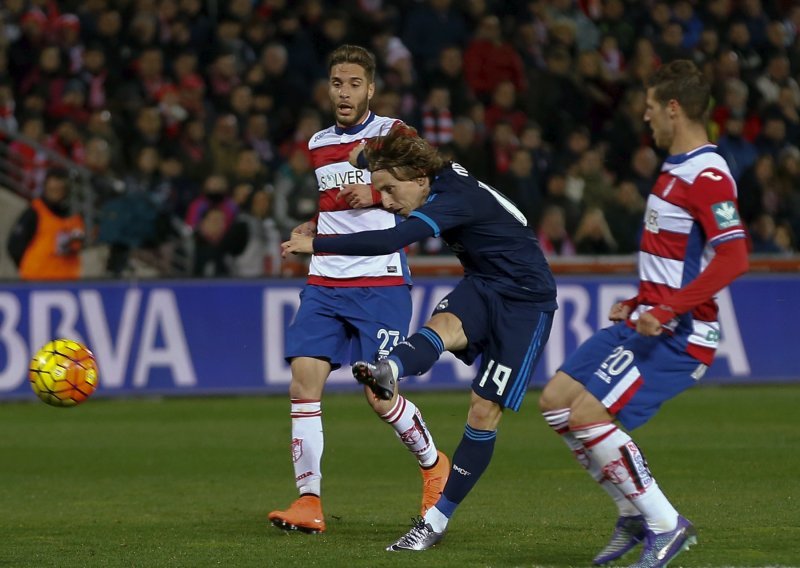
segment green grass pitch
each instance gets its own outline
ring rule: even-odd
[[[614,510],[604,493],[592,483],[536,411],[537,392],[531,391],[519,414],[509,413],[501,424],[493,464],[455,515],[443,544],[423,553],[387,553],[382,548],[404,533],[418,510],[421,481],[415,462],[387,426],[381,424],[358,394],[327,395],[322,407],[326,432],[323,489],[328,531],[319,536],[283,532],[266,523],[267,511],[286,506],[295,496],[289,448],[288,400],[284,397],[201,398],[154,400],[92,400],[74,409],[50,408],[38,402],[0,405],[0,567],[282,567],[547,567],[588,566],[595,552],[604,545],[614,520]],[[699,531],[699,545],[680,556],[673,566],[800,567],[800,386],[736,387],[698,387],[667,404],[653,421],[635,434],[662,488],[684,515],[694,521]],[[469,392],[408,394],[421,408],[440,448],[451,455],[463,431]]]

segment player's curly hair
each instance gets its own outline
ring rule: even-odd
[[[436,149],[418,135],[416,129],[402,123],[396,123],[386,135],[374,138],[367,142],[364,149],[369,171],[386,170],[400,181],[407,181],[425,176],[430,177],[445,166],[446,160],[440,156]]]
[[[711,102],[711,87],[707,79],[691,60],[675,60],[659,67],[647,82],[647,87],[654,88],[654,97],[660,104],[665,105],[671,100],[676,100],[681,106],[689,119],[698,122],[707,120]]]

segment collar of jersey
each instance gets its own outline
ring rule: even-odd
[[[342,128],[338,126],[334,126],[336,135],[344,135],[342,134],[351,135],[356,134],[360,132],[370,123],[374,120],[375,116],[370,110],[368,116],[362,123],[345,128]]]
[[[704,153],[712,152],[716,152],[717,146],[709,143],[689,152],[670,156],[665,159],[665,166],[669,165],[674,166],[682,164],[691,158]]]

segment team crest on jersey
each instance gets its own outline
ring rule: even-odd
[[[449,304],[449,299],[445,298],[437,305],[434,311],[441,311],[447,308]]]
[[[298,460],[302,457],[303,453],[303,440],[295,437],[292,441],[291,448],[292,458],[294,463],[298,462]]]
[[[724,201],[712,205],[711,208],[717,225],[719,229],[726,229],[740,225],[741,223],[738,213],[734,204],[732,201]]]
[[[645,214],[645,228],[650,232],[655,233],[659,233],[658,218],[658,211],[654,209],[649,208]]]

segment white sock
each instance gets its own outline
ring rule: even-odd
[[[444,532],[447,527],[449,520],[445,515],[434,506],[429,509],[426,513],[424,519],[427,524],[430,524],[433,530],[438,533]]]
[[[590,475],[612,499],[616,505],[620,516],[639,516],[640,512],[625,496],[616,485],[604,478],[600,466],[590,456],[582,444],[569,429],[568,423],[571,410],[567,408],[543,412],[543,416],[548,424],[562,439],[574,454],[577,460],[587,471]]]
[[[574,431],[576,438],[582,441],[592,460],[598,464],[604,477],[621,491],[626,497],[643,515],[650,529],[657,534],[673,530],[677,527],[678,513],[660,489],[649,469],[646,460],[638,447],[632,440],[629,435],[610,423],[603,423],[588,426]]]
[[[324,444],[321,414],[321,400],[291,399],[292,439],[291,449],[297,489],[301,495],[307,493],[321,495],[321,460]]]
[[[394,405],[387,413],[381,415],[381,419],[393,427],[399,438],[416,457],[423,468],[433,465],[437,458],[437,450],[432,437],[417,407],[401,395],[398,395]]]

